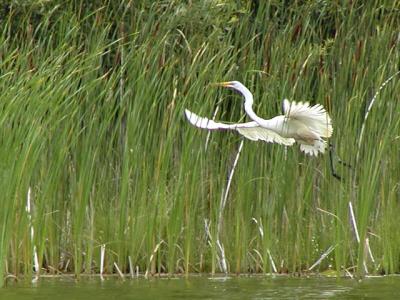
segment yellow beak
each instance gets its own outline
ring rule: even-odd
[[[227,87],[231,87],[232,83],[229,81],[227,82],[222,82],[213,84],[217,86]]]

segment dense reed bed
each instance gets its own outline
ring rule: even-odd
[[[388,274],[400,271],[400,238],[398,229],[400,205],[400,142],[399,75],[381,88],[365,118],[369,105],[382,84],[400,68],[399,40],[400,10],[397,1],[339,2],[324,1],[283,3],[263,1],[211,1],[94,1],[90,6],[77,0],[66,4],[60,1],[19,2],[1,7],[0,54],[0,196],[0,284],[8,277],[66,273],[85,274],[134,273],[195,273],[199,272],[260,273],[299,273],[331,271],[338,275]],[[237,157],[241,137],[233,133],[201,131],[188,125],[183,115],[184,107],[211,118],[217,109],[216,119],[235,122],[245,118],[240,97],[233,93],[209,85],[222,80],[241,80],[255,93],[256,113],[266,118],[279,114],[282,98],[324,104],[334,121],[333,143],[338,156],[353,167],[343,167],[334,154],[333,160],[341,181],[330,175],[329,154],[316,158],[305,157],[298,148],[246,141]],[[227,186],[235,158],[238,158],[228,193]]]

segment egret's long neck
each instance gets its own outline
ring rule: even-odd
[[[252,120],[257,122],[260,121],[261,118],[258,116],[257,116],[252,107],[253,105],[253,98],[251,95],[248,99],[245,95],[245,100],[244,107],[245,111],[247,114]]]
[[[245,100],[244,105],[244,107],[245,111],[250,118],[251,119],[259,124],[264,127],[267,128],[271,127],[271,130],[273,125],[269,120],[266,120],[258,116],[254,111],[252,107],[253,105],[253,96],[249,90],[245,87],[243,88],[242,88],[241,92]]]

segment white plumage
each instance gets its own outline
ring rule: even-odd
[[[261,140],[272,143],[277,143],[290,146],[297,142],[300,144],[300,150],[309,155],[318,155],[318,153],[324,153],[326,148],[326,142],[325,138],[329,138],[332,134],[333,130],[330,117],[322,105],[318,104],[310,106],[308,102],[289,102],[287,99],[283,100],[283,114],[268,120],[263,119],[256,115],[252,108],[253,102],[253,97],[250,91],[241,83],[237,81],[232,81],[219,84],[222,86],[231,88],[241,93],[245,99],[244,106],[246,112],[253,121],[245,123],[229,124],[213,121],[199,116],[185,109],[185,113],[187,118],[191,124],[197,127],[212,130],[235,130],[247,138],[254,141]]]
[[[268,129],[260,127],[257,122],[252,121],[252,122],[232,124],[228,124],[224,123],[216,122],[207,118],[201,117],[194,113],[186,109],[185,110],[185,114],[189,122],[196,127],[211,130],[236,130],[242,135],[251,140],[256,141],[260,140],[271,143],[276,143],[285,145],[290,146],[296,142],[293,138],[285,138],[274,132]]]

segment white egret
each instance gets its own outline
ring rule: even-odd
[[[219,83],[218,85],[236,90],[244,97],[244,108],[246,113],[253,121],[245,123],[229,124],[213,121],[199,116],[185,109],[185,113],[187,118],[191,124],[197,127],[212,130],[236,130],[245,137],[251,140],[262,140],[267,142],[283,144],[283,145],[290,146],[296,142],[300,144],[300,150],[307,154],[317,156],[319,152],[324,153],[328,143],[323,138],[329,138],[332,134],[333,130],[330,117],[322,105],[318,104],[310,106],[308,102],[290,102],[286,99],[282,102],[283,114],[268,120],[257,116],[252,108],[253,104],[253,95],[243,84],[237,81],[227,82]]]

